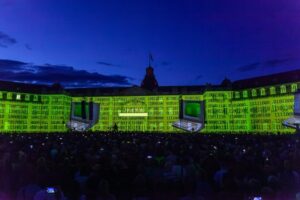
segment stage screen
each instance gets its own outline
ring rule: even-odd
[[[300,92],[299,94],[295,94],[294,103],[294,114],[296,115],[300,115]]]
[[[81,103],[75,103],[74,106],[74,116],[77,117],[82,117],[82,114]]]
[[[73,109],[73,116],[76,117],[81,118],[83,117],[82,108],[82,103],[73,103],[74,108]],[[89,110],[88,103],[85,103],[85,110],[86,116],[89,116]]]
[[[183,118],[188,119],[199,121],[201,120],[201,102],[191,101],[184,101],[183,104]]]

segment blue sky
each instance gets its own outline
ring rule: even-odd
[[[300,68],[300,2],[296,0],[246,0],[242,1],[234,0],[150,0],[129,0],[123,1],[109,0],[0,0],[0,79],[7,80],[37,83],[61,82],[65,85],[74,86],[94,85],[107,86],[140,84],[148,64],[148,53],[152,52],[154,60],[153,65],[159,85],[191,85],[204,84],[208,82],[218,84],[226,77],[234,80],[284,71]]]

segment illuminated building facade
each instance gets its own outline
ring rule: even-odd
[[[0,82],[0,132],[46,132],[67,131],[65,124],[68,121],[70,112],[69,106],[71,102],[71,97],[63,94],[57,91],[45,90],[48,87],[40,86],[26,85],[15,83]]]
[[[180,109],[179,100],[205,101],[205,109],[201,111],[204,115],[205,128],[201,130],[201,133],[239,132],[248,133],[294,133],[294,129],[283,126],[282,122],[294,114],[294,95],[300,86],[300,69],[283,73],[232,82],[225,81],[220,85],[190,86],[161,86],[151,90],[135,86],[131,87],[63,89],[52,88],[48,86],[29,85],[9,82],[0,82],[0,132],[67,132],[68,129],[66,125],[69,120],[72,103],[79,103],[83,101],[96,103],[100,106],[98,122],[90,129],[94,131],[110,131],[116,123],[119,131],[137,131],[182,132],[171,125],[179,118]]]

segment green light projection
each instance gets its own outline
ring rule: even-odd
[[[148,131],[171,132],[180,132],[180,130],[172,127],[172,123],[179,119],[179,99],[194,101],[205,101],[205,127],[201,132],[205,133],[234,132],[242,132],[257,133],[262,132],[279,133],[293,133],[294,129],[289,128],[282,126],[282,121],[293,115],[294,97],[294,93],[298,87],[295,82],[290,86],[285,87],[277,86],[272,86],[268,88],[251,88],[247,90],[235,91],[206,91],[202,94],[196,95],[163,95],[141,96],[106,96],[84,97],[71,97],[67,95],[60,94],[50,95],[42,94],[40,95],[0,91],[0,132],[56,132],[54,131],[67,132],[66,124],[70,118],[71,102],[92,101],[100,104],[99,122],[91,129],[94,131],[110,131],[116,122],[120,131]]]
[[[200,105],[199,103],[187,102],[185,104],[184,110],[184,114],[188,116],[193,117],[199,118],[201,113],[200,112]]]
[[[81,103],[75,103],[74,114],[74,116],[78,117],[82,117],[82,112]]]
[[[293,115],[294,95],[290,94],[271,96],[249,99],[240,99],[240,96],[236,99],[231,98],[231,92],[206,92],[204,96],[206,103],[206,119],[207,123],[203,132],[251,132],[258,133],[262,132],[279,133],[294,133],[293,129],[282,126],[283,121]]]
[[[67,131],[66,123],[69,118],[70,113],[71,97],[64,95],[44,95],[22,94],[17,93],[16,98],[14,98],[15,94],[8,92],[1,92],[0,99],[0,132],[46,132]],[[3,94],[7,95],[7,99],[3,99]],[[18,94],[25,97],[23,99],[19,98]]]
[[[74,116],[78,117],[82,117],[83,116],[82,109],[82,104],[81,102],[79,103],[75,103]],[[85,111],[86,116],[89,116],[89,108],[88,103],[86,103],[84,104],[85,108],[84,107]]]

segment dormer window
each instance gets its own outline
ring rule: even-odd
[[[266,94],[265,88],[261,88],[260,90],[260,94],[261,96],[265,96]]]
[[[276,94],[276,90],[275,87],[271,87],[270,89],[270,93],[271,95],[275,95]]]
[[[256,89],[252,89],[252,91],[251,92],[253,97],[256,97],[257,95]]]
[[[280,92],[281,94],[286,93],[286,87],[287,86],[283,85],[281,86],[280,87]]]

